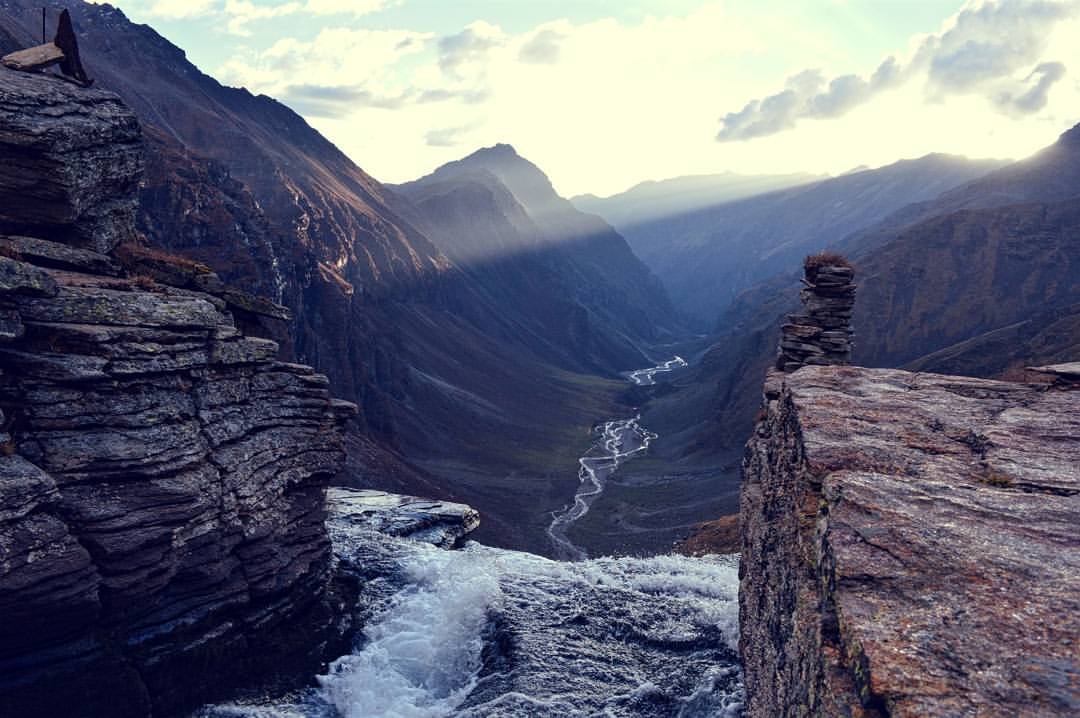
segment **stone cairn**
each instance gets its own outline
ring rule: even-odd
[[[805,314],[789,315],[787,324],[783,325],[776,367],[786,372],[792,372],[806,365],[828,365],[849,364],[854,336],[851,326],[856,287],[853,283],[854,267],[840,255],[827,253],[808,256],[804,263],[804,288],[799,292],[805,308]]]

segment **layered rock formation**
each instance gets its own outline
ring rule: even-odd
[[[476,529],[480,522],[480,514],[469,505],[453,502],[441,501],[374,490],[363,490],[335,487],[328,491],[329,513],[333,521],[354,526],[362,525],[384,534],[433,544],[442,548],[451,549],[466,535]]]
[[[77,94],[59,82],[42,83],[39,77],[6,70],[0,88],[0,156],[0,222],[10,231],[23,232],[32,227],[39,236],[104,253],[123,241],[134,241],[135,192],[143,165],[142,142],[136,117],[113,94],[94,89]]]
[[[804,286],[800,294],[805,310],[804,314],[792,315],[782,328],[776,368],[790,373],[805,365],[832,365],[849,363],[853,344],[851,322],[855,299],[854,270],[844,259],[836,255],[817,255],[806,258]]]
[[[1076,640],[1080,632],[1080,563],[1076,529],[1080,521],[1080,391],[950,376],[848,367],[806,367],[790,375],[773,373],[766,384],[766,408],[745,453],[741,519],[744,531],[740,578],[740,624],[749,716],[1075,716],[1080,709]]]
[[[326,485],[344,460],[339,426],[355,407],[329,398],[327,379],[304,366],[278,362],[276,342],[242,335],[236,321],[242,315],[281,313],[273,304],[230,289],[203,266],[136,249],[114,256],[103,252],[134,233],[135,191],[140,163],[135,119],[111,93],[81,89],[50,78],[0,71],[0,140],[6,148],[30,147],[0,174],[0,316],[0,616],[0,714],[15,716],[133,716],[173,714],[236,686],[294,670],[310,676],[331,633],[326,591],[331,554],[324,523]],[[133,173],[118,182],[119,167]]]

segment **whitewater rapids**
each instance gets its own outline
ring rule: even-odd
[[[570,563],[471,543],[458,550],[446,550],[414,541],[389,537],[365,528],[336,525],[331,531],[336,553],[345,569],[363,573],[365,628],[353,652],[334,661],[313,687],[276,701],[208,707],[196,715],[205,718],[637,718],[732,718],[742,714],[742,692],[735,650],[737,639],[737,565],[732,557],[603,558]]]
[[[607,421],[598,428],[599,440],[581,462],[582,485],[572,506],[555,516],[549,533],[559,553],[575,561],[559,561],[470,542],[458,550],[446,550],[421,541],[389,536],[338,514],[327,523],[340,571],[356,574],[363,589],[353,615],[364,627],[352,652],[332,662],[314,687],[277,699],[205,707],[197,718],[737,718],[743,714],[741,675],[737,661],[738,577],[736,556],[589,558],[565,537],[565,529],[584,514],[603,487],[604,478],[622,462],[645,451],[656,435],[642,428],[636,418]],[[680,357],[626,376],[634,384],[651,385],[654,375],[686,364]]]

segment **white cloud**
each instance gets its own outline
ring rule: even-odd
[[[544,28],[531,36],[521,47],[517,57],[523,62],[542,64],[553,64],[559,60],[561,48],[561,43],[565,39],[565,35],[551,28]]]
[[[1032,114],[1043,110],[1048,104],[1049,89],[1066,75],[1065,64],[1058,62],[1045,62],[1038,65],[1024,81],[1029,85],[1016,89],[1007,89],[1000,92],[992,99],[1002,112],[1016,116],[1022,116]]]
[[[151,16],[173,19],[185,19],[207,14],[214,9],[217,4],[217,0],[158,0],[149,5],[147,11]]]
[[[383,9],[393,4],[390,0],[306,0],[304,7],[305,12],[322,15],[343,14],[358,16],[369,14]]]
[[[226,29],[232,34],[249,37],[252,33],[248,25],[253,22],[294,14],[302,9],[303,5],[298,2],[288,2],[276,5],[258,5],[250,0],[226,0],[223,11],[227,19]]]
[[[394,69],[398,62],[423,50],[433,35],[404,30],[379,31],[343,28],[322,29],[309,43],[285,37],[261,52],[249,52],[234,56],[217,72],[222,81],[276,97],[309,117],[340,117],[363,108],[393,109],[421,100],[422,92],[395,78]]]
[[[183,20],[204,17],[221,18],[227,33],[248,37],[253,34],[250,25],[260,21],[300,14],[320,16],[343,15],[358,17],[376,12],[398,4],[401,0],[290,0],[269,4],[252,0],[151,0],[136,4],[149,18],[162,18],[172,20]]]
[[[425,135],[425,142],[428,146],[435,147],[458,147],[464,144],[467,136],[474,128],[470,125],[464,126],[439,128],[428,131]]]
[[[1058,60],[1040,62],[1054,27],[1078,12],[1075,2],[1055,0],[990,0],[971,2],[947,21],[941,33],[920,38],[911,59],[903,64],[890,55],[868,79],[851,74],[836,77],[827,83],[819,70],[806,70],[790,78],[784,91],[746,103],[741,110],[724,114],[717,137],[720,141],[748,140],[795,128],[800,120],[837,117],[916,76],[923,82],[928,99],[939,102],[955,94],[976,94],[987,98],[998,111],[1015,116],[1037,112],[1046,106],[1049,89],[1065,75],[1065,65]]]
[[[729,170],[743,172],[839,172],[860,164],[876,165],[937,150],[1003,158],[1022,155],[1050,142],[1058,132],[1080,119],[1080,48],[1080,20],[1073,18],[1043,25],[1045,35],[1018,29],[1007,62],[997,47],[1008,34],[987,36],[998,66],[1012,71],[976,72],[970,53],[962,63],[956,51],[988,32],[954,16],[936,33],[912,38],[908,49],[867,67],[794,10],[731,10],[731,3],[708,2],[686,15],[641,17],[635,20],[552,21],[515,33],[491,22],[475,22],[439,35],[411,30],[325,29],[314,38],[283,38],[262,49],[242,48],[216,73],[225,81],[274,96],[289,104],[372,174],[388,183],[410,180],[479,146],[508,141],[547,172],[562,192],[617,192],[643,179]],[[765,86],[790,76],[782,90],[758,101],[742,130],[759,121],[753,142],[715,142],[717,103],[742,107]],[[956,57],[940,66],[930,82],[930,57]],[[803,72],[807,57],[819,58],[822,70]],[[933,41],[935,54],[918,54]],[[1070,70],[1063,76],[1056,62]]]

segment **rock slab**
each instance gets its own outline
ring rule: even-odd
[[[0,155],[5,159],[0,165],[0,233],[26,235],[54,240],[82,249],[106,253],[119,243],[135,241],[136,192],[143,169],[143,142],[136,117],[114,93],[78,87],[47,75],[19,72],[0,67]]]
[[[766,383],[764,414],[746,448],[741,513],[744,531],[740,572],[740,645],[744,663],[749,716],[1066,716],[1080,712],[1080,392],[1034,385],[851,367],[806,367],[789,375],[774,372]]]
[[[452,548],[480,524],[480,514],[467,504],[434,500],[373,490],[361,490],[335,487],[328,490],[328,508],[330,517],[335,521],[352,525],[360,525],[388,535],[425,542],[444,548]]]

